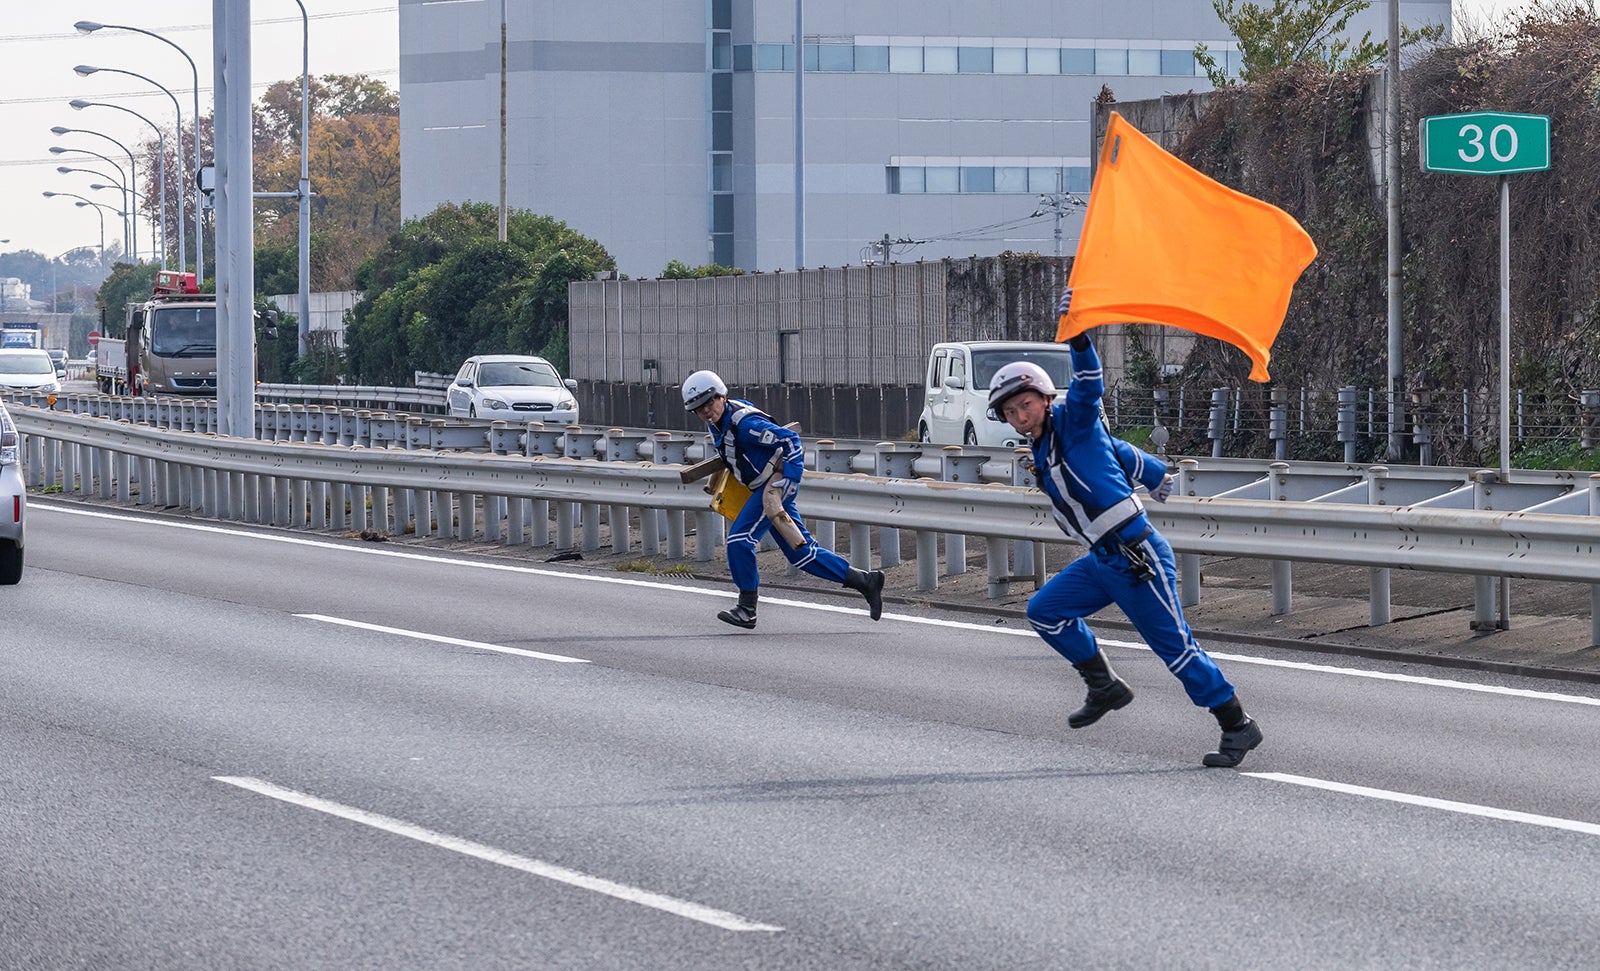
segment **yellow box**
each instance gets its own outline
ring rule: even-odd
[[[752,496],[752,491],[736,478],[731,470],[725,469],[719,473],[712,493],[711,508],[730,521],[735,520],[746,503]]]

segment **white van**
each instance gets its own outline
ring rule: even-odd
[[[1025,438],[1003,421],[992,421],[987,416],[988,384],[996,371],[1008,363],[1025,360],[1038,364],[1050,375],[1058,390],[1064,392],[1072,373],[1071,352],[1066,344],[1040,342],[982,341],[938,343],[931,349],[925,379],[925,404],[918,421],[918,439],[924,443],[990,446],[1025,446]]]

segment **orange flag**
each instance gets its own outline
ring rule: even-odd
[[[1185,164],[1113,112],[1107,131],[1071,276],[1072,301],[1068,312],[1060,317],[1056,341],[1064,341],[1101,324],[1130,322],[1168,325],[1226,341],[1245,351],[1253,363],[1250,379],[1267,381],[1271,346],[1282,325],[1294,283],[1318,253],[1313,242],[1295,219],[1276,207],[1222,185]]]

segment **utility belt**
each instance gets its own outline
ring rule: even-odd
[[[1129,537],[1122,537],[1115,528],[1091,547],[1092,551],[1101,555],[1120,555],[1125,558],[1131,569],[1136,585],[1154,578],[1155,574],[1149,558],[1143,547],[1144,542],[1157,532],[1154,527],[1147,524],[1142,530]]]

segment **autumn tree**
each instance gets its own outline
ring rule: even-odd
[[[329,75],[312,79],[308,167],[312,187],[310,268],[314,290],[350,289],[355,269],[399,226],[400,186],[398,96],[383,83],[362,75]],[[257,187],[269,191],[289,191],[298,185],[300,169],[301,106],[299,79],[271,84],[254,113],[254,162]],[[292,292],[298,288],[298,199],[263,199],[255,205],[258,261],[258,292]],[[272,270],[294,265],[292,277]]]

